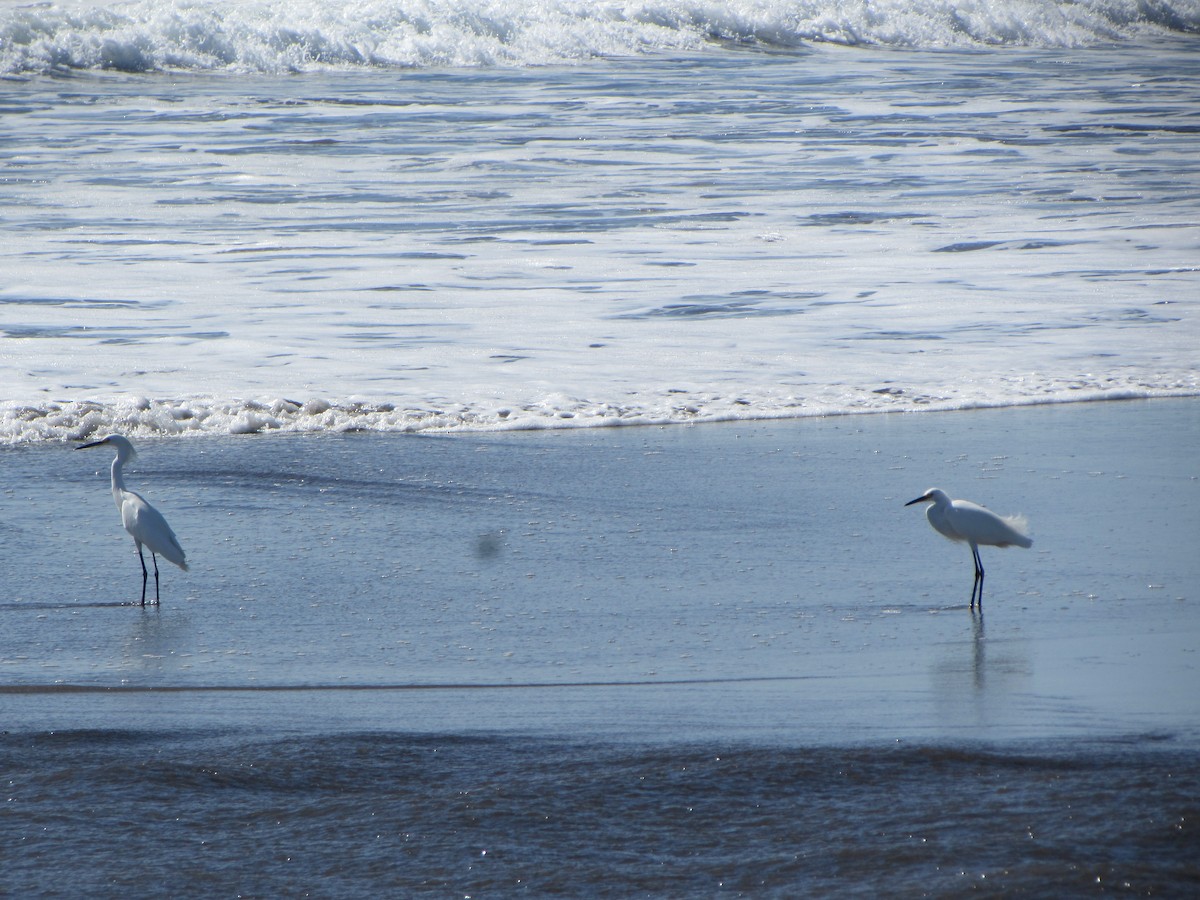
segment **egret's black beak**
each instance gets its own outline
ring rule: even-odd
[[[104,440],[95,441],[82,445],[77,446],[75,449],[78,450],[86,449],[100,445],[104,443]]]
[[[920,502],[929,500],[930,499],[928,494],[919,497],[914,499],[904,504],[905,506],[909,506]]]

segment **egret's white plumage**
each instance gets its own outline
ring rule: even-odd
[[[970,606],[974,609],[977,594],[980,610],[982,606],[984,571],[978,552],[978,545],[996,546],[1002,548],[1013,546],[1028,548],[1032,546],[1032,541],[1026,533],[1027,523],[1023,516],[1003,517],[971,501],[950,498],[944,491],[933,487],[923,495],[908,502],[906,506],[922,502],[930,502],[927,512],[927,519],[933,528],[950,540],[967,542],[971,547],[975,568],[975,580],[972,591]]]
[[[148,572],[144,562],[143,544],[151,551],[156,583],[155,602],[158,602],[159,576],[156,557],[160,556],[187,571],[186,554],[163,516],[139,494],[126,488],[123,477],[123,465],[135,459],[136,452],[131,442],[122,435],[114,434],[100,440],[81,445],[76,450],[105,445],[114,446],[116,453],[111,469],[111,483],[113,496],[126,530],[134,539],[142,566],[143,579],[141,603],[144,607]]]

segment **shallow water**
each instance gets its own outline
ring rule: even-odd
[[[0,711],[7,804],[1,822],[12,891],[54,893],[65,872],[76,886],[146,895],[168,889],[183,870],[200,893],[497,893],[794,895],[797,890],[954,894],[973,887],[1013,892],[1186,894],[1196,887],[1199,706],[1196,691],[1196,462],[1196,402],[1152,401],[957,413],[499,435],[252,437],[146,441],[129,479],[165,512],[189,553],[189,573],[164,566],[161,607],[137,607],[138,566],[107,492],[107,453],[41,445],[2,451],[10,481],[0,519],[18,565],[3,573]],[[969,612],[970,557],[901,505],[932,484],[1031,519],[1033,550],[982,550],[988,573],[983,617]]]
[[[1194,568],[1188,548],[1198,529],[1192,444],[1199,424],[1194,401],[1157,401],[938,415],[835,418],[787,423],[441,437],[369,435],[147,441],[127,479],[167,515],[189,554],[189,573],[162,563],[162,606],[130,610],[140,591],[138,560],[108,495],[107,447],[75,452],[62,445],[8,450],[4,526],[11,554],[25,562],[7,575],[1,611],[18,630],[3,663],[8,683],[46,689],[67,685],[144,689],[574,685],[759,681],[731,692],[821,693],[820,679],[1011,680],[1049,701],[1079,695],[1106,707],[1093,724],[1135,713],[1118,687],[1138,696],[1142,714],[1180,700],[1187,679],[1164,678],[1155,692],[1136,690],[1137,677],[1156,679],[1184,661]],[[929,530],[920,511],[901,506],[936,480],[949,491],[1031,519],[1035,544],[1031,551],[986,549],[985,617],[963,614],[970,587],[970,553]],[[1093,685],[1095,657],[1128,673]],[[922,729],[942,718],[933,707],[901,715]],[[1138,446],[1147,432],[1160,440],[1153,458]],[[1030,711],[1018,708],[996,723],[1009,729]],[[1075,659],[1084,670],[1043,665],[1058,656]],[[1032,735],[1052,726],[1048,719],[1024,720]],[[935,658],[913,660],[914,641]],[[1154,659],[1148,646],[1177,648]]]

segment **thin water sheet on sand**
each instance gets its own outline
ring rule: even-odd
[[[1196,613],[1200,408],[1194,401],[1160,401],[700,426],[448,436],[241,437],[146,441],[128,479],[165,513],[189,553],[189,573],[162,564],[162,606],[138,608],[141,570],[109,497],[106,449],[76,453],[61,445],[0,450],[8,477],[0,518],[9,563],[0,574],[0,700],[9,729],[209,727],[286,731],[514,732],[674,741],[715,736],[769,743],[834,744],[902,740],[942,743],[1144,735],[1188,741],[1200,734]],[[972,576],[969,550],[942,540],[906,502],[933,485],[1031,521],[1032,550],[982,549],[987,575],[983,616],[966,609]]]

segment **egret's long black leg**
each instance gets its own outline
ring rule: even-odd
[[[977,546],[972,544],[973,559],[975,567],[975,584],[973,587],[971,602],[971,608],[974,609],[977,595],[980,612],[982,610],[982,599],[984,576],[984,569],[979,554]]]
[[[137,547],[143,575],[143,580],[141,601],[141,605],[145,607],[145,596],[148,577],[148,573],[147,568],[144,563],[144,556],[143,556],[141,544],[139,543]]]
[[[157,559],[156,555],[152,550],[152,558],[154,569],[156,588],[155,604],[160,604],[159,591],[159,573],[157,565]]]

